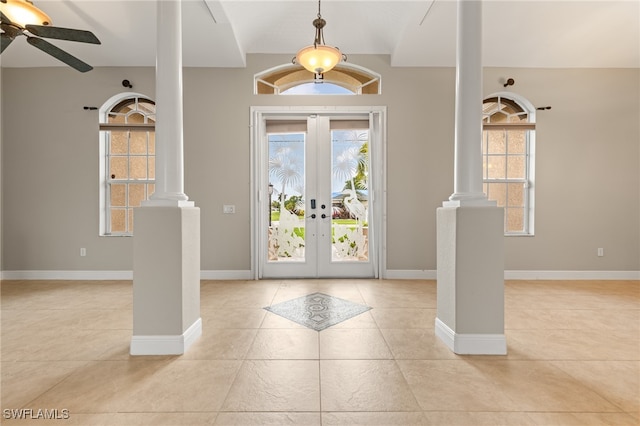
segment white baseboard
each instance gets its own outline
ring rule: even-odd
[[[189,327],[182,335],[136,335],[132,336],[130,348],[130,354],[135,356],[146,355],[183,355],[188,349],[202,334],[202,321],[200,317],[196,322]]]
[[[437,270],[388,270],[382,273],[383,279],[422,279],[435,280],[437,277]]]
[[[506,338],[504,334],[457,334],[443,322],[438,318],[435,319],[435,334],[455,353],[459,355],[506,355],[507,351]]]
[[[640,280],[640,271],[541,271],[532,270],[530,271],[520,270],[505,271],[505,279],[510,280]]]
[[[2,271],[1,275],[1,279],[6,280],[133,280],[133,271],[127,271],[93,270],[18,270],[16,271]]]
[[[7,280],[133,280],[133,271],[108,271],[103,270],[83,271],[43,270],[26,270],[24,271],[2,271],[0,274],[0,279]],[[225,271],[205,270],[201,272],[201,279],[206,280],[249,280],[253,279],[252,275],[250,270],[231,270]]]
[[[10,270],[0,272],[0,279],[7,280],[133,280],[133,271],[89,270],[91,271],[73,270]],[[577,271],[523,270],[505,270],[504,275],[505,279],[512,280],[640,280],[640,271]],[[207,280],[254,280],[251,270],[202,270],[200,279]],[[437,270],[387,270],[382,273],[383,279],[422,279],[433,280],[437,279]]]
[[[253,280],[254,276],[250,270],[202,270],[201,273],[201,279],[206,280]]]
[[[640,280],[640,271],[575,271],[531,270],[504,270],[504,278],[508,280]],[[433,280],[437,279],[437,270],[388,270],[382,275],[386,279],[426,279]]]

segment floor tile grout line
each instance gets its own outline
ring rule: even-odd
[[[319,395],[318,393],[319,401],[320,425],[322,426],[322,416],[321,414],[323,409],[322,388],[322,363],[321,354],[322,350],[320,340],[320,331],[317,332],[318,346],[318,385]]]
[[[233,379],[230,384],[226,391],[224,396],[221,400],[220,406],[217,411],[218,413],[222,412],[226,402],[229,397],[229,395],[235,384],[242,369],[247,361],[246,359],[241,359],[239,363],[237,370],[235,372]],[[216,417],[217,419],[217,414]]]
[[[233,387],[235,384],[241,371],[248,361],[255,361],[247,358],[251,350],[257,339],[258,334],[261,328],[260,328],[265,321],[267,312],[265,310],[265,315],[263,315],[262,319],[258,328],[254,329],[255,331],[251,343],[247,347],[247,349],[240,360],[239,365],[229,386],[226,391],[216,415],[216,419],[214,419],[214,423],[225,404]],[[272,297],[272,301],[274,299],[279,289],[281,284],[279,284]],[[222,329],[229,330],[226,327]]]
[[[283,281],[282,280],[278,280],[278,285],[272,296],[268,306],[272,306],[279,292],[283,285]],[[265,315],[264,315],[260,324],[258,328],[261,329],[266,319],[269,312],[269,311],[265,309],[265,307],[260,308],[264,311],[265,311]]]
[[[403,380],[406,387],[411,393],[415,406],[423,410],[423,408],[419,402],[417,397],[413,388],[409,383],[407,379],[403,370],[401,369],[395,354],[391,346],[385,337],[381,329],[379,322],[376,320],[375,315],[372,314],[371,316],[377,329],[383,340],[393,360],[393,364],[400,374]],[[365,300],[361,290],[359,284],[357,284],[357,290],[361,293],[361,297]]]

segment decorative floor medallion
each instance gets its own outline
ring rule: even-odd
[[[321,293],[317,292],[312,294],[287,301],[271,306],[263,308],[264,309],[302,325],[315,330],[320,331],[372,309],[371,307],[358,304],[342,299]]]

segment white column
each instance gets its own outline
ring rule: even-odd
[[[133,265],[133,334],[129,351],[133,355],[182,355],[202,333],[202,323],[200,315],[200,211],[184,193],[183,148],[183,122],[181,39],[181,4],[179,0],[157,0],[158,26],[157,33],[156,94],[156,190],[151,199],[135,210],[134,218]]]
[[[458,0],[455,136],[454,192],[437,212],[437,309],[434,333],[456,354],[480,354],[491,355],[506,354],[507,350],[504,329],[504,210],[493,202],[488,201],[482,190],[482,63],[481,59],[482,33],[482,4],[480,0]]]
[[[188,349],[202,334],[202,322],[200,316],[200,209],[196,207],[156,206],[145,206],[136,209],[134,216],[133,261],[133,334],[130,347],[130,355],[183,355]]]
[[[481,148],[482,134],[482,2],[478,0],[458,0],[457,23],[456,87],[455,118],[455,138],[454,193],[449,197],[450,202],[445,202],[445,206],[462,205],[494,205],[488,202],[482,188],[482,152]]]
[[[193,205],[184,192],[183,126],[182,47],[181,0],[158,0],[157,5],[157,47],[156,70],[156,185],[154,193],[144,205],[183,206]]]

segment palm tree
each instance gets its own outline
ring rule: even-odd
[[[345,185],[343,189],[368,189],[368,132],[363,132],[353,131],[350,141],[355,142],[365,141],[358,147],[354,146],[347,149],[337,156],[333,166],[333,172],[336,177],[345,181]]]
[[[368,173],[369,163],[368,144],[367,140],[361,147],[359,151],[358,162],[358,171],[354,179],[355,181],[356,189],[368,189]]]
[[[350,187],[354,187],[354,178],[358,170],[358,155],[359,149],[355,147],[350,147],[337,156],[333,166],[333,173],[338,179],[346,181],[345,189],[350,182]]]
[[[275,156],[269,159],[269,174],[275,181],[279,181],[282,186],[280,193],[280,209],[282,210],[285,204],[286,196],[285,191],[287,186],[297,184],[302,180],[301,168],[296,156],[293,155],[291,147],[285,147],[280,148],[276,151]]]

